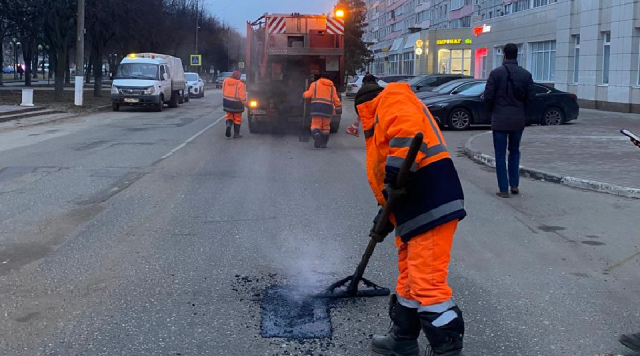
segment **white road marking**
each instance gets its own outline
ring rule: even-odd
[[[169,152],[163,156],[162,156],[160,160],[163,160],[171,156],[191,142],[211,128],[226,117],[227,116],[222,116],[217,120],[191,137],[181,144],[173,149]]]

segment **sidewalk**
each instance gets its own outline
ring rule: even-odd
[[[581,109],[579,119],[569,124],[560,126],[530,126],[525,131],[521,146],[522,155],[521,168],[523,175],[567,185],[574,187],[636,198],[640,198],[640,150],[631,144],[627,138],[618,132],[622,127],[640,134],[640,114],[627,114]],[[485,132],[471,138],[465,148],[465,153],[474,160],[489,166],[495,166],[492,136],[490,132]]]

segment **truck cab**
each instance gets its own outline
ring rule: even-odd
[[[179,103],[189,100],[185,95],[185,81],[180,59],[175,58],[169,59],[160,55],[131,54],[122,60],[117,70],[117,74],[114,78],[111,93],[113,111],[118,111],[121,105],[136,106],[151,106],[157,111],[162,111],[165,103],[172,107],[177,107]]]

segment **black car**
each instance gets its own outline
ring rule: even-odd
[[[401,82],[410,80],[415,77],[414,76],[406,75],[390,75],[386,76],[382,76],[376,78],[383,81],[386,83],[390,83]]]
[[[455,95],[439,96],[428,98],[422,100],[440,125],[445,125],[454,130],[464,130],[475,124],[491,124],[491,118],[483,97],[486,81],[482,81]],[[562,91],[539,84],[535,84],[536,96],[526,110],[527,117],[526,124],[559,125],[577,119],[579,112],[579,108],[576,95]]]
[[[437,87],[454,80],[461,79],[473,79],[472,77],[464,75],[458,74],[431,74],[429,75],[423,75],[417,76],[408,81],[413,91],[417,93],[425,91],[429,91]]]
[[[421,100],[432,97],[446,95],[454,95],[459,93],[473,86],[474,86],[483,81],[471,78],[464,79],[460,79],[454,80],[439,86],[429,91],[424,91],[415,94]]]

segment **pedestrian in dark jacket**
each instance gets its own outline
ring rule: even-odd
[[[527,103],[535,97],[534,86],[531,73],[519,66],[517,61],[518,49],[516,45],[509,43],[503,49],[503,64],[492,71],[489,76],[484,94],[484,99],[491,113],[497,177],[499,189],[497,195],[503,198],[509,198],[509,185],[513,194],[519,194],[519,177],[520,143],[525,125]],[[508,171],[507,169],[506,155],[507,147],[509,151]]]

